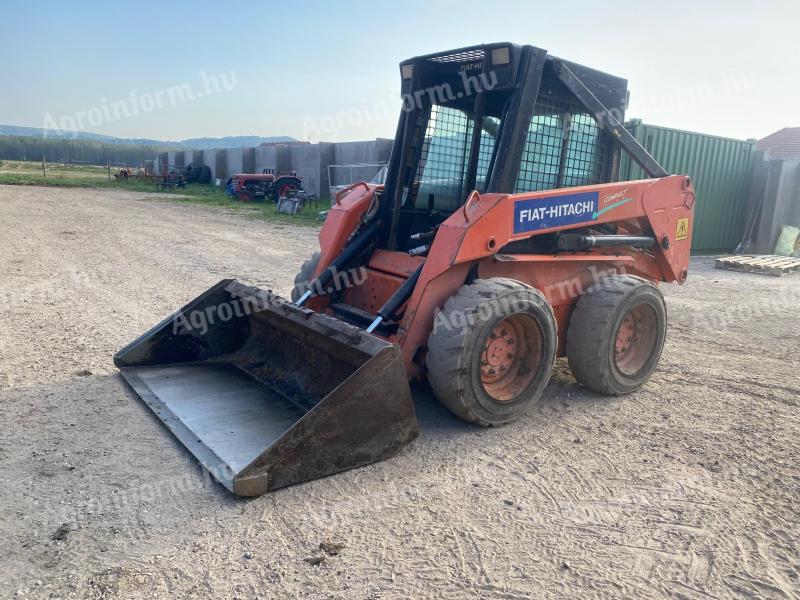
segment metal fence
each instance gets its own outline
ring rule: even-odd
[[[692,247],[695,252],[716,252],[733,250],[741,239],[745,221],[756,141],[725,138],[644,124],[639,120],[632,120],[625,126],[633,135],[669,173],[689,175],[694,182],[697,195]],[[620,171],[620,180],[633,180],[645,178],[642,170],[623,153]]]

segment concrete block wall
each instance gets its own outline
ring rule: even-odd
[[[800,227],[800,159],[788,160],[771,160],[767,159],[756,163],[753,174],[754,184],[754,193],[750,196],[761,204],[759,220],[755,235],[755,252],[762,254],[770,254],[774,253],[776,243],[784,225]]]
[[[265,169],[273,169],[279,172],[295,171],[303,179],[305,190],[322,198],[327,198],[329,194],[328,168],[329,164],[344,164],[388,162],[393,140],[377,139],[372,141],[335,143],[268,145],[256,147],[223,149],[175,151],[159,154],[159,160],[169,161],[169,165],[182,167],[191,164],[204,164],[211,169],[212,182],[218,178],[223,181],[234,174],[251,172],[260,173]],[[365,172],[355,175],[367,179],[374,174]]]
[[[264,169],[272,169],[281,172],[292,171],[291,152],[291,146],[281,145],[269,145],[267,146],[260,146],[254,149],[255,173],[262,173]]]
[[[163,174],[165,169],[168,165],[168,152],[161,152],[157,154],[154,167],[155,167],[155,174]]]
[[[335,144],[335,154],[334,156],[335,164],[348,164],[365,163],[388,162],[393,141],[388,139],[379,138],[373,141],[344,142]]]
[[[216,177],[217,177],[216,173],[217,157],[218,153],[223,152],[220,150],[204,150],[202,154],[202,164],[208,166],[211,171],[211,179],[212,183],[214,182]]]
[[[277,146],[260,146],[255,148],[254,157],[254,173],[261,173],[265,169],[277,169]]]
[[[373,141],[345,142],[335,144],[334,165],[350,165],[370,163],[384,163],[388,162],[393,141],[388,139],[379,138]],[[335,168],[330,170],[331,185],[343,185],[352,183],[359,180],[370,180],[377,172],[380,167],[364,167]]]
[[[305,191],[321,197],[327,197],[329,186],[327,168],[333,161],[335,151],[334,144],[321,142],[317,144],[292,145],[287,147],[290,149],[291,167],[303,180],[303,187]]]
[[[226,178],[238,173],[242,173],[246,172],[243,168],[244,148],[229,148],[227,151]]]
[[[255,148],[249,147],[251,148],[242,148],[242,163],[241,170],[237,172],[246,173],[252,173],[261,172],[255,170]]]
[[[219,149],[216,153],[216,167],[212,179],[212,183],[215,183],[215,178],[219,178],[224,182],[229,175],[228,168],[228,149]]]
[[[184,166],[187,166],[191,164],[203,164],[203,150],[188,150],[184,152]]]
[[[281,145],[276,146],[276,168],[278,172],[288,172],[294,170],[295,168],[292,162],[292,154],[291,149],[295,146]]]

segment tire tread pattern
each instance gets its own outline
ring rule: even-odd
[[[471,406],[464,402],[465,387],[469,385],[469,365],[464,363],[469,354],[468,341],[470,326],[446,328],[434,328],[428,339],[428,350],[426,362],[428,380],[438,399],[452,412],[462,419],[484,426],[490,426],[504,424],[490,422],[473,411]],[[462,286],[454,295],[447,299],[441,311],[445,316],[460,312],[464,315],[474,315],[481,305],[489,300],[520,291],[529,292],[532,299],[546,306],[552,315],[553,311],[549,303],[538,290],[515,280],[504,278],[493,278],[489,279],[477,279],[470,284]]]
[[[296,302],[307,289],[307,284],[311,281],[320,258],[320,252],[315,252],[303,264],[294,279],[294,285],[291,294],[291,301]]]
[[[602,279],[579,299],[571,316],[566,338],[566,347],[568,362],[571,370],[577,381],[592,391],[606,395],[617,396],[623,393],[614,389],[608,380],[603,364],[606,328],[611,324],[613,314],[621,302],[639,286],[648,286],[657,292],[663,301],[663,296],[660,290],[648,280],[634,275],[612,275]]]

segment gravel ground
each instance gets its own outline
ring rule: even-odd
[[[211,480],[126,386],[113,367],[112,353],[198,293],[227,276],[287,294],[300,263],[316,248],[315,230],[253,220],[221,210],[184,205],[140,193],[0,186],[0,399],[3,409],[0,443],[0,594],[24,598],[281,597],[342,598],[543,598],[570,597],[799,598],[800,398],[800,275],[773,278],[714,270],[711,259],[696,258],[687,286],[665,286],[671,327],[660,368],[646,387],[627,398],[604,398],[578,388],[565,364],[559,364],[542,403],[517,423],[496,430],[474,427],[450,417],[421,385],[414,391],[423,432],[419,439],[388,461],[248,500],[237,499]]]

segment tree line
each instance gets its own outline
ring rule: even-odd
[[[161,149],[153,146],[114,144],[93,140],[13,136],[0,136],[0,160],[18,160],[41,161],[44,155],[47,162],[52,162],[106,164],[107,162],[137,166],[147,160],[154,160]]]

